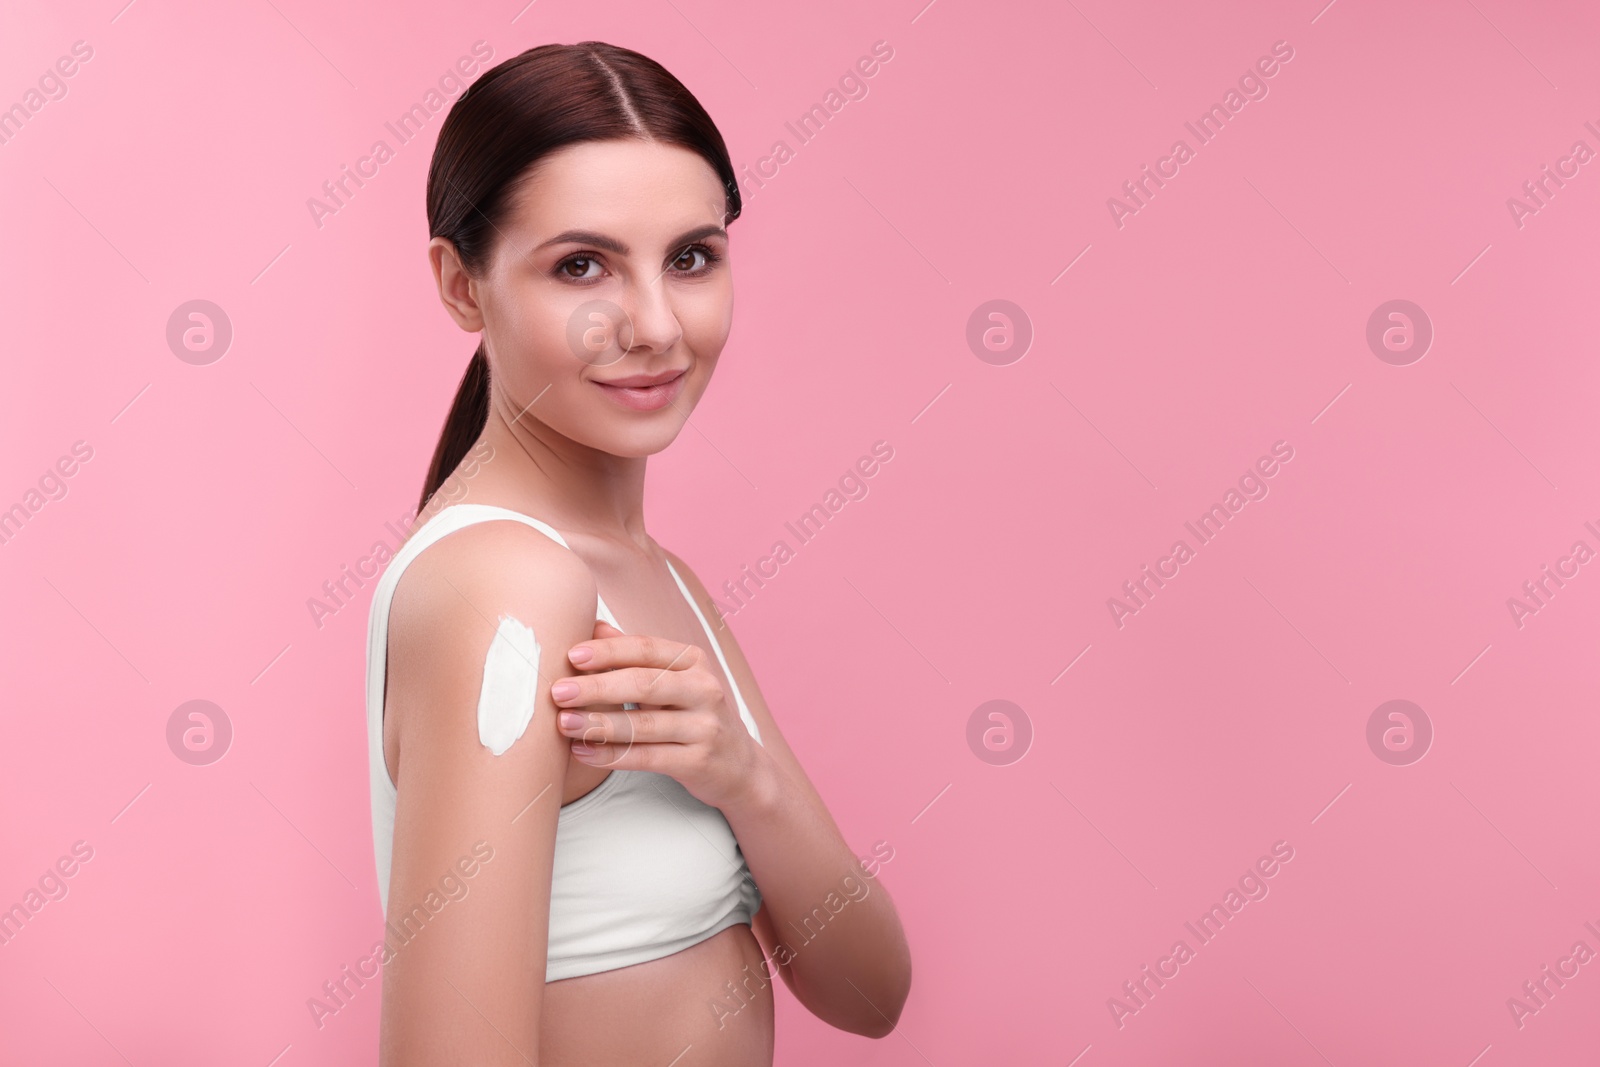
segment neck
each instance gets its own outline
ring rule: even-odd
[[[496,392],[481,439],[493,447],[493,458],[482,471],[482,493],[469,491],[469,497],[493,496],[506,506],[548,521],[562,530],[611,541],[626,546],[648,549],[653,544],[645,528],[643,497],[647,458],[618,456],[574,441],[529,415],[507,407]]]

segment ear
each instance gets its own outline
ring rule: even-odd
[[[483,314],[479,306],[476,281],[466,272],[452,242],[447,237],[435,237],[429,242],[428,253],[441,301],[458,326],[468,332],[481,332],[484,328]]]

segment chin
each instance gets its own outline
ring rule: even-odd
[[[634,433],[621,435],[613,441],[614,447],[605,449],[615,455],[628,458],[642,458],[662,452],[676,440],[683,423],[678,422],[667,432],[640,430]]]
[[[623,458],[642,458],[664,451],[678,438],[685,421],[674,412],[668,417],[653,420],[655,425],[647,425],[626,418],[618,419],[615,413],[596,411],[580,423],[587,431],[580,435],[573,435],[573,439],[589,447]]]

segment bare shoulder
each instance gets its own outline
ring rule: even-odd
[[[384,702],[384,745],[395,784],[404,781],[406,764],[452,753],[462,758],[477,745],[477,697],[482,686],[485,657],[507,617],[532,631],[535,648],[568,647],[592,634],[597,594],[590,568],[573,552],[521,521],[493,520],[462,527],[424,548],[400,576],[389,612],[388,664]],[[534,666],[540,677],[550,674],[548,658]]]
[[[491,759],[492,773],[478,772],[478,702],[485,680],[486,659],[508,619],[515,619],[515,646],[530,632],[534,673],[547,681],[556,654],[543,649],[567,648],[593,633],[597,590],[588,566],[575,553],[530,526],[510,519],[468,525],[426,546],[400,576],[389,611],[389,639],[384,700],[384,753],[392,781],[405,794],[406,767],[426,776],[467,776],[466,789],[478,790],[521,763],[558,737],[553,729],[530,731],[542,744],[519,745],[509,763]],[[549,686],[537,685],[540,709],[549,703]]]
[[[391,642],[418,630],[437,629],[440,617],[487,612],[496,603],[528,598],[595,599],[595,584],[589,569],[577,555],[538,530],[514,520],[489,520],[468,525],[443,537],[423,550],[400,577],[393,597],[390,620]]]
[[[448,762],[452,773],[476,776],[474,787],[500,776],[501,760],[490,760],[497,773],[477,776],[477,707],[487,655],[508,618],[533,634],[534,670],[540,679],[550,677],[550,655],[541,649],[567,648],[593,633],[596,595],[594,575],[577,554],[532,527],[510,519],[468,525],[426,546],[399,577],[389,613],[384,729],[386,748],[396,756],[394,782],[403,786],[406,765],[434,775]],[[537,684],[540,708],[550,704],[546,686]],[[514,766],[534,753],[523,751],[508,760]],[[548,733],[541,741],[558,741],[553,727]]]

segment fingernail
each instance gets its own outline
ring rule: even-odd
[[[580,758],[593,756],[595,752],[594,748],[584,743],[573,743],[571,746],[571,751]]]
[[[576,665],[580,665],[590,660],[593,655],[593,649],[588,646],[584,646],[580,645],[573,648],[569,653],[569,660]]]
[[[562,712],[558,717],[561,728],[566,729],[576,729],[582,725],[583,720],[580,714],[572,712]]]
[[[579,689],[577,684],[570,682],[561,682],[552,687],[551,693],[554,700],[559,701],[569,699],[578,693]]]

